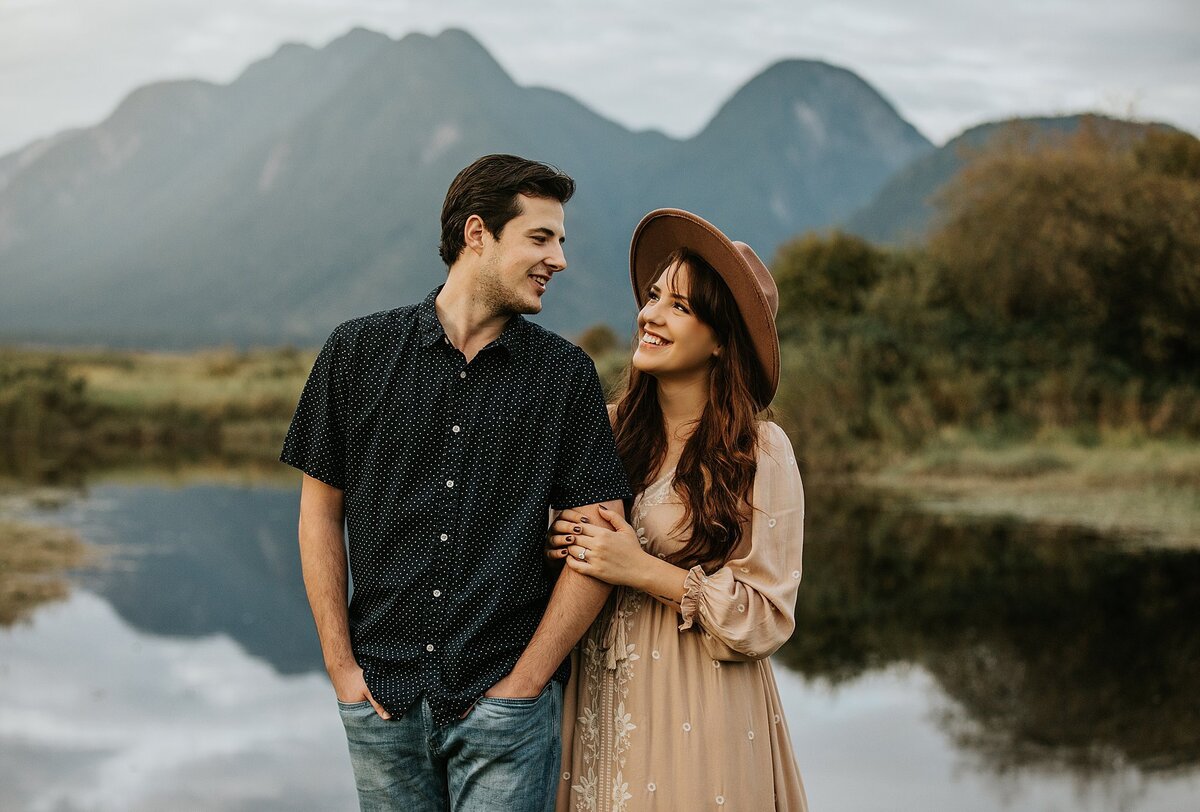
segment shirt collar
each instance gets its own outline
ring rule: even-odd
[[[431,346],[437,341],[446,339],[444,328],[437,317],[435,299],[444,286],[438,286],[421,302],[417,309],[417,318],[422,346]]]
[[[436,310],[436,298],[444,286],[438,286],[421,302],[417,309],[417,318],[422,346],[431,346],[440,340],[449,343],[443,326],[438,318]],[[503,348],[511,356],[517,354],[521,349],[528,322],[519,314],[515,314],[508,322],[500,335],[484,349],[497,346]]]

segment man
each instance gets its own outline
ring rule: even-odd
[[[549,509],[580,507],[595,522],[599,505],[619,512],[630,491],[615,450],[595,367],[580,349],[520,316],[539,312],[547,285],[566,268],[563,206],[575,191],[573,180],[552,167],[504,154],[478,159],[454,178],[443,205],[440,255],[449,267],[447,281],[421,303],[349,321],[336,328],[313,365],[280,458],[303,471],[299,535],[305,585],[347,735],[362,810],[552,810],[560,756],[559,727],[566,655],[603,605],[609,587],[564,568],[556,583],[545,568],[542,550]],[[347,550],[354,590],[347,607]]]

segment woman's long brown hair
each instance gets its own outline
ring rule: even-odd
[[[691,528],[685,546],[666,560],[685,569],[700,565],[709,571],[723,565],[742,537],[743,523],[750,515],[758,442],[756,417],[761,408],[751,393],[760,390],[763,373],[754,353],[746,327],[730,291],[716,271],[702,258],[684,247],[669,255],[654,276],[678,262],[690,270],[689,304],[694,315],[713,330],[721,350],[709,369],[709,396],[696,428],[685,443],[674,477],[674,486],[686,510],[676,531]],[[617,449],[634,492],[641,493],[659,472],[667,451],[666,429],[659,401],[657,380],[630,365],[627,387],[616,406],[615,435]]]

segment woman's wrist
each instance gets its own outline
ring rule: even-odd
[[[644,559],[639,560],[633,577],[636,582],[629,585],[649,594],[669,599],[677,603],[682,599],[687,571],[643,550]]]
[[[629,568],[629,580],[625,585],[631,588],[643,591],[649,591],[649,573],[653,562],[658,561],[654,556],[642,549],[636,559],[633,566]]]

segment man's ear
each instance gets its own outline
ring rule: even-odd
[[[485,244],[485,235],[490,235],[482,218],[478,215],[473,214],[468,217],[464,227],[464,242],[466,248],[478,254],[482,252]]]

